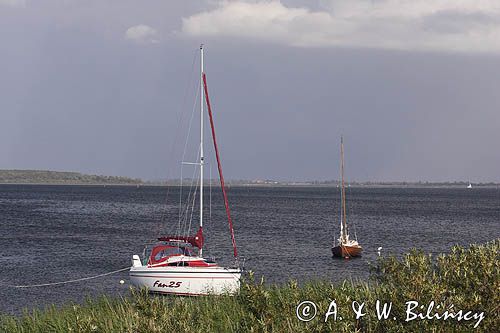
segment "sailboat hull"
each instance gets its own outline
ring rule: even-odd
[[[240,286],[241,270],[237,268],[211,267],[177,267],[173,266],[161,267],[143,267],[131,267],[129,274],[132,284],[138,287],[147,287],[149,291],[155,293],[190,296],[207,295],[211,295],[234,294],[238,293]]]
[[[338,246],[332,247],[332,253],[334,257],[348,258],[353,257],[357,257],[361,255],[362,251],[362,247],[358,245],[351,246],[347,245],[340,245]]]

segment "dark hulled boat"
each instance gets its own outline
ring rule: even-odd
[[[346,206],[345,197],[344,165],[344,150],[343,139],[341,136],[341,208],[340,231],[340,236],[336,245],[335,240],[332,249],[332,253],[334,257],[347,258],[356,257],[361,255],[362,249],[357,240],[357,236],[355,240],[350,239],[349,236],[347,224]]]

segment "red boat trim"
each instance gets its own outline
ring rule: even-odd
[[[216,264],[209,264],[203,263],[205,264],[200,264],[194,261],[183,261],[186,263],[190,263],[187,265],[183,265],[185,266],[179,265],[180,266],[175,265],[171,265],[169,264],[176,263],[178,262],[163,263],[151,265],[149,265],[147,266],[151,268],[166,267],[192,267],[199,268],[216,267],[220,267]],[[193,263],[195,264],[190,264]]]
[[[183,279],[232,279],[234,278],[229,276],[215,277],[204,277],[196,276],[198,277],[182,276],[167,276],[169,277],[164,277],[170,279],[176,278]],[[132,277],[146,277],[161,278],[160,276],[150,275],[129,275]]]
[[[203,83],[205,95],[205,98],[209,115],[211,127],[212,135],[217,162],[221,187],[224,199],[224,202],[229,224],[234,255],[236,259],[238,256],[237,249],[234,235],[234,231],[233,226],[229,205],[225,188],[224,179],[222,171],[222,168],[219,155],[217,143],[212,112],[210,103],[209,99],[208,90],[205,73],[202,73]]]
[[[238,270],[234,272],[230,271],[215,271],[217,272],[211,271],[189,271],[185,272],[171,271],[172,272],[164,271],[160,271],[156,272],[152,271],[129,271],[130,273],[129,272],[130,275],[135,274],[238,274],[242,272]],[[174,266],[169,266],[172,267],[176,267]]]
[[[171,295],[188,296],[207,296],[211,294],[193,293],[187,293],[173,292],[159,291],[149,290],[150,292],[155,293],[166,294]]]

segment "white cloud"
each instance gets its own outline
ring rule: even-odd
[[[147,25],[140,24],[140,25],[133,26],[127,29],[125,33],[125,38],[139,42],[156,43],[158,42],[157,35],[158,35],[157,31],[153,28]]]
[[[3,6],[16,7],[25,7],[26,5],[26,0],[0,0],[0,6],[5,5]]]
[[[500,1],[495,0],[334,0],[321,2],[323,10],[313,11],[305,7],[293,8],[287,7],[279,1],[220,1],[214,9],[183,18],[182,33],[191,36],[247,38],[301,47],[312,47],[345,46],[413,50],[434,50],[468,52],[500,52]]]

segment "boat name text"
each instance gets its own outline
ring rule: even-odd
[[[156,280],[153,285],[153,287],[166,288],[178,288],[183,283],[179,281],[171,281],[168,283],[162,283],[158,280]]]

